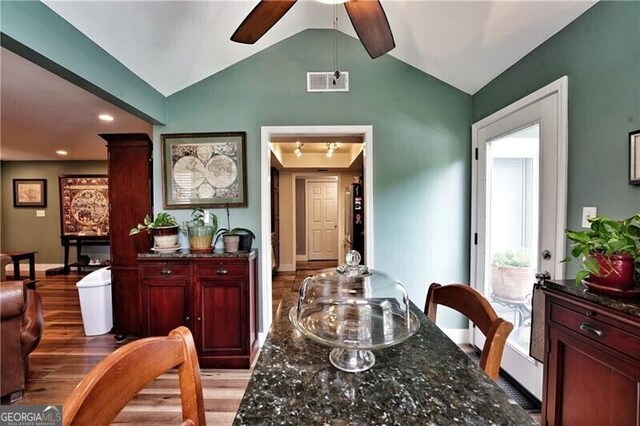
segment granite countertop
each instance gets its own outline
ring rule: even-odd
[[[154,252],[146,253],[137,253],[137,259],[156,259],[160,258],[181,259],[206,258],[248,258],[257,253],[258,252],[254,249],[249,252],[239,252],[233,253],[217,252],[197,253],[193,253],[188,249],[182,249],[175,252],[167,253],[158,253]]]
[[[509,403],[507,395],[413,304],[412,309],[421,321],[420,328],[416,334],[401,344],[375,352],[376,363],[371,370],[355,374],[341,371],[331,365],[328,358],[330,348],[311,341],[294,329],[288,318],[288,313],[297,298],[295,293],[287,293],[284,297],[261,353],[234,421],[234,425],[276,424],[391,425],[425,424],[445,425],[519,425],[536,424],[520,406]]]
[[[625,298],[615,297],[599,294],[588,290],[582,283],[578,283],[574,280],[552,280],[550,281],[545,281],[544,287],[552,290],[578,297],[578,298],[636,317],[640,317],[640,297],[630,298]]]

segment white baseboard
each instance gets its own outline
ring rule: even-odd
[[[443,329],[443,331],[454,343],[459,344],[465,344],[470,343],[469,334],[469,328],[464,328],[462,329]]]
[[[277,269],[278,272],[295,272],[296,270],[296,266],[293,264],[280,264],[278,268]]]
[[[308,255],[296,255],[296,261],[299,261],[303,262],[308,261]]]

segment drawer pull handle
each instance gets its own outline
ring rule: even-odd
[[[185,318],[185,322],[191,321],[190,320],[190,316],[186,316]]]
[[[216,272],[216,274],[220,275],[224,275],[228,274],[228,270],[226,269],[217,269]]]
[[[162,275],[170,275],[174,272],[170,269],[165,268],[160,271],[161,276]]]
[[[583,331],[596,335],[598,337],[604,337],[605,333],[593,325],[586,323],[581,323],[579,328]]]
[[[201,322],[199,321],[201,321],[201,317],[197,317],[197,321]]]

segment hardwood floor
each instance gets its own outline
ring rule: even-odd
[[[78,295],[75,284],[81,276],[71,274],[66,276],[38,277],[37,290],[42,297],[45,322],[45,331],[39,346],[29,357],[30,369],[26,392],[23,399],[15,404],[62,404],[84,375],[103,358],[120,346],[111,335],[84,337]],[[177,372],[170,372],[153,381],[127,406],[115,420],[114,424],[138,424],[181,423],[181,408]],[[202,369],[203,389],[207,423],[213,425],[231,425],[251,375],[251,370]]]

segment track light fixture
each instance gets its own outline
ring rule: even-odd
[[[298,141],[296,142],[297,146],[294,150],[294,153],[298,158],[302,156],[302,150],[304,146],[304,144],[302,144]]]
[[[327,154],[326,152],[327,157],[332,157],[334,152],[340,149],[337,143],[336,142],[326,143],[327,147]]]

